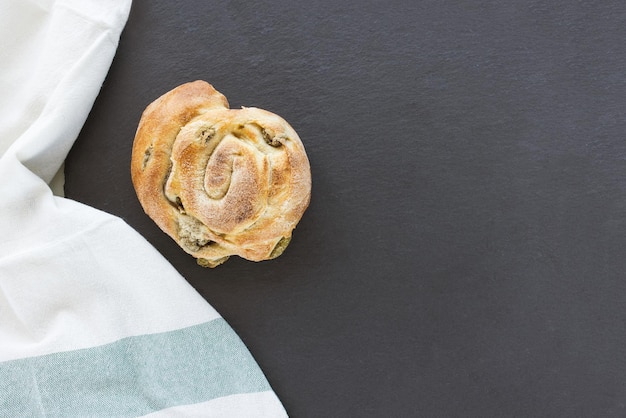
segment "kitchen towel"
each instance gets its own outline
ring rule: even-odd
[[[253,357],[231,328],[151,245],[119,218],[55,194],[50,186],[86,119],[109,68],[131,6],[130,0],[0,0],[0,267],[0,417],[186,416],[271,417],[287,415]]]

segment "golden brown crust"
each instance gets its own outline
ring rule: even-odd
[[[160,97],[146,108],[139,123],[133,146],[131,162],[131,177],[139,200],[149,217],[202,265],[213,267],[222,263],[231,255],[237,255],[252,261],[266,260],[280,255],[289,241],[292,231],[309,205],[311,185],[310,166],[302,142],[291,126],[277,115],[258,108],[229,109],[227,99],[205,81],[196,81],[179,86]]]

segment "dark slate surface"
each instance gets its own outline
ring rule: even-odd
[[[334,0],[173,1],[136,1],[106,82],[66,164],[67,196],[122,217],[146,237],[230,323],[252,351],[289,413],[295,417],[434,417],[555,417],[626,417],[626,28],[626,3],[619,1],[384,1],[338,2]],[[279,113],[297,129],[310,156],[314,183],[312,201],[286,253],[277,260],[257,264],[234,258],[215,270],[202,269],[142,213],[131,184],[129,170],[131,144],[142,109],[152,100],[178,84],[196,79],[207,80],[228,97],[232,106],[257,106]]]

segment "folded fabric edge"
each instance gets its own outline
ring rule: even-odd
[[[54,175],[52,179],[49,183],[49,186],[55,196],[61,197],[65,197],[65,163],[62,163],[60,167]]]
[[[52,72],[41,62],[35,66],[41,70],[33,75],[45,79],[51,73],[58,76],[57,82],[42,81],[40,86],[36,78],[25,84],[33,87],[33,100],[45,100],[40,112],[25,131],[15,139],[3,156],[11,154],[48,184],[59,171],[67,154],[77,137],[99,93],[116,51],[121,33],[126,23],[131,6],[131,0],[122,0],[114,2],[99,2],[76,0],[59,0],[48,10],[47,25],[47,36],[41,37],[43,44],[31,52],[41,60],[53,61],[52,65],[60,66],[61,70]],[[61,42],[71,39],[73,33],[78,33],[77,45],[71,48]]]

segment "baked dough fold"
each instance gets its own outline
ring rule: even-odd
[[[175,88],[157,99],[146,108],[139,123],[133,145],[131,161],[131,177],[139,200],[146,214],[185,251],[195,257],[202,266],[215,267],[234,254],[254,262],[279,257],[289,242],[293,231],[309,204],[311,187],[310,165],[303,145],[298,135],[288,123],[276,114],[253,107],[230,109],[226,98],[205,81],[194,81]]]

